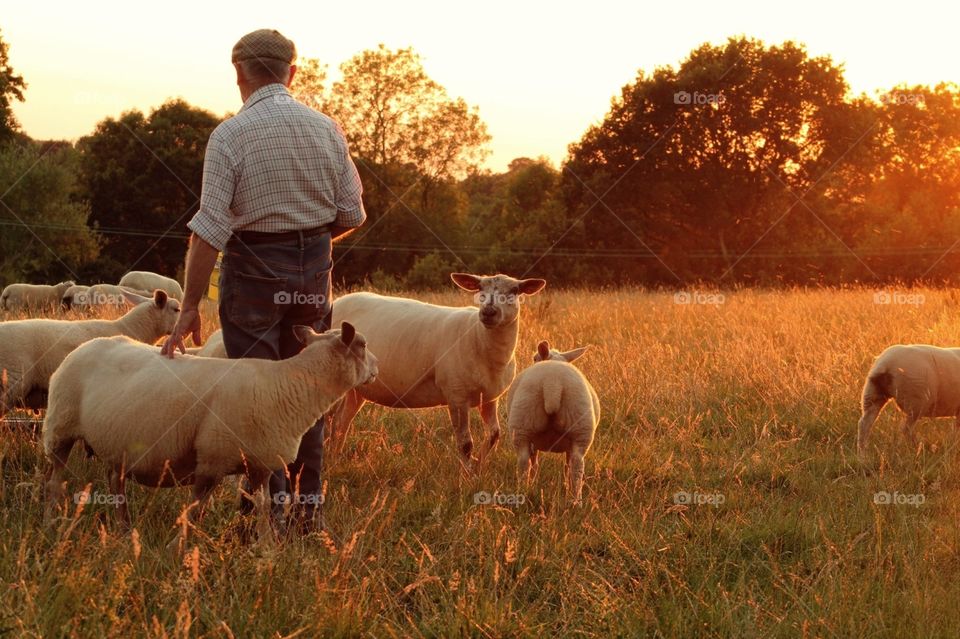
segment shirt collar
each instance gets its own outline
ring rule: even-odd
[[[272,83],[259,88],[250,95],[244,103],[240,111],[241,112],[248,109],[258,102],[272,96],[281,95],[291,96],[287,87],[279,83]]]

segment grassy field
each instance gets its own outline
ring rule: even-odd
[[[908,449],[891,406],[874,429],[871,457],[861,463],[854,452],[859,393],[872,357],[893,342],[960,345],[960,297],[953,291],[921,289],[877,294],[870,289],[726,292],[718,297],[635,291],[553,292],[547,291],[524,302],[519,359],[525,367],[541,337],[564,349],[587,343],[594,349],[578,362],[599,393],[604,414],[587,461],[583,507],[566,505],[560,456],[547,455],[529,493],[517,486],[509,432],[481,477],[462,476],[446,412],[363,409],[342,455],[328,460],[326,521],[331,531],[276,546],[239,544],[235,488],[226,482],[217,493],[208,517],[182,563],[164,551],[190,491],[128,488],[135,530],[121,534],[101,506],[87,506],[56,530],[42,527],[42,451],[25,428],[6,427],[0,440],[0,633],[21,636],[265,637],[270,636],[580,636],[853,637],[960,636],[960,458],[952,420],[921,421],[919,452]],[[103,468],[75,450],[70,467],[96,490],[107,492]],[[524,495],[520,505],[476,505],[478,491]],[[920,505],[874,503],[880,491],[910,498]],[[450,304],[468,303],[468,297],[454,293],[417,296]],[[474,439],[480,441],[479,419],[474,415]],[[215,329],[213,312],[204,332]],[[68,490],[83,489],[75,478]]]

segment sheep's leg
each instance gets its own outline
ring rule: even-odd
[[[456,443],[461,462],[464,468],[468,472],[476,472],[478,463],[478,460],[472,456],[473,446],[473,442],[469,426],[469,412],[470,408],[468,404],[452,403],[449,406],[449,412],[453,426]]]
[[[271,521],[271,509],[269,495],[269,482],[270,472],[265,470],[252,468],[248,470],[248,475],[251,493],[253,497],[257,522],[258,541],[272,546],[276,540]]]
[[[349,391],[341,400],[335,410],[332,420],[328,423],[329,429],[329,449],[336,454],[340,453],[348,435],[354,419],[366,400],[354,389]]]
[[[126,530],[130,528],[130,521],[125,490],[125,474],[123,469],[116,468],[112,468],[109,472],[109,483],[111,492],[115,501],[116,513],[117,517],[122,529]]]
[[[480,460],[484,461],[497,445],[500,437],[500,427],[497,406],[497,399],[487,402],[482,402],[479,407],[480,416],[489,434],[485,448],[480,456]]]
[[[584,450],[577,446],[573,446],[567,454],[568,485],[574,506],[581,503],[582,488],[584,471]]]
[[[3,420],[6,415],[16,407],[17,403],[22,397],[24,388],[21,380],[10,376],[7,380],[6,386],[0,386],[0,420]],[[0,376],[4,373],[8,373],[8,371],[0,371]],[[0,385],[2,385],[2,380],[0,380]]]
[[[205,514],[205,511],[213,491],[219,483],[221,478],[217,476],[207,475],[198,475],[195,480],[193,494],[196,505],[195,511],[191,511],[191,516],[196,524],[200,524]]]
[[[916,450],[917,446],[917,441],[914,430],[914,426],[918,419],[915,415],[907,414],[903,422],[902,429],[903,434],[906,438],[912,450]]]
[[[54,516],[63,503],[65,489],[65,481],[63,477],[63,472],[66,467],[70,452],[74,443],[74,439],[60,441],[54,446],[49,458],[50,464],[47,474],[45,487],[47,495],[44,520],[48,524],[52,523]]]
[[[857,448],[859,454],[865,452],[871,430],[878,417],[880,412],[886,403],[887,399],[882,399],[864,398],[862,415],[859,421],[858,426]]]
[[[539,469],[538,462],[538,455],[539,451],[530,444],[529,448],[530,452],[530,479],[535,478],[537,474]]]
[[[519,482],[525,487],[529,485],[531,474],[530,476],[531,446],[525,441],[516,442],[517,458],[517,474]]]

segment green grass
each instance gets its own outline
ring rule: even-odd
[[[600,636],[883,637],[960,635],[960,506],[960,439],[950,419],[920,423],[921,451],[910,451],[900,434],[895,409],[888,406],[874,430],[872,455],[863,463],[854,454],[859,393],[872,357],[893,342],[960,343],[960,298],[951,291],[921,289],[922,305],[876,305],[871,290],[735,291],[717,306],[675,304],[673,294],[636,291],[548,292],[525,301],[519,360],[525,367],[541,337],[564,349],[589,342],[594,348],[578,363],[599,392],[604,416],[587,460],[583,507],[571,508],[565,497],[560,456],[544,456],[540,475],[528,492],[517,486],[508,432],[479,479],[461,475],[445,410],[401,411],[364,407],[341,456],[328,460],[326,521],[331,533],[269,546],[237,541],[236,487],[225,481],[182,562],[164,550],[190,491],[128,487],[135,532],[119,532],[104,506],[87,507],[56,529],[42,527],[42,459],[40,444],[23,429],[7,428],[0,442],[0,631],[16,636],[477,636]],[[104,468],[74,451],[70,493],[91,481],[94,490],[107,491]],[[524,504],[508,507],[473,504],[479,490],[524,494]],[[876,491],[925,495],[922,506],[873,504]],[[674,504],[673,494],[679,491],[724,495],[719,506]],[[442,303],[467,303],[452,292],[417,296]],[[474,416],[474,439],[481,442],[479,419]]]

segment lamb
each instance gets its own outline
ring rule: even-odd
[[[565,452],[569,489],[574,505],[581,502],[584,467],[584,458],[592,443],[600,415],[599,399],[590,383],[572,363],[586,351],[586,346],[563,353],[550,349],[548,341],[541,341],[534,359],[535,364],[518,374],[508,393],[508,423],[517,453],[519,475],[527,484],[536,473],[538,451]]]
[[[68,288],[63,294],[61,298],[61,305],[66,309],[70,309],[76,307],[82,307],[87,305],[87,292],[90,287],[83,285],[75,285]]]
[[[345,438],[348,427],[364,402],[369,401],[385,406],[401,408],[448,407],[461,463],[471,473],[495,446],[500,434],[497,407],[498,398],[510,385],[516,371],[515,352],[518,337],[520,296],[537,294],[547,283],[541,279],[516,279],[506,275],[482,276],[454,272],[450,277],[462,289],[473,292],[481,307],[449,307],[363,292],[343,296],[333,303],[333,322],[349,321],[364,333],[380,359],[380,376],[376,383],[349,392],[334,412],[331,443],[336,450]],[[490,436],[479,458],[472,456],[473,446],[469,423],[470,407],[477,407]]]
[[[54,285],[39,285],[20,283],[11,284],[5,287],[0,295],[0,309],[11,311],[34,309],[47,309],[59,307],[65,291],[75,284],[71,281],[67,281]]]
[[[913,448],[917,445],[914,429],[916,421],[923,417],[956,417],[956,425],[960,428],[960,348],[942,348],[929,345],[892,345],[878,356],[868,374],[862,393],[862,415],[859,421],[857,443],[858,453],[862,454],[866,449],[871,429],[883,407],[892,397],[905,416],[902,427],[903,433]]]
[[[132,271],[125,274],[119,282],[119,286],[140,290],[146,290],[151,291],[157,289],[164,290],[170,296],[178,300],[183,300],[183,290],[179,283],[173,279],[156,273],[144,271]]]
[[[79,440],[108,466],[112,494],[124,496],[126,478],[155,488],[192,484],[196,512],[190,515],[199,522],[209,496],[225,475],[247,473],[254,492],[265,485],[269,475],[295,459],[302,436],[331,405],[352,387],[372,381],[377,375],[377,358],[366,349],[365,339],[347,322],[340,329],[317,333],[307,326],[294,326],[294,334],[306,347],[296,356],[280,361],[249,358],[229,360],[182,355],[168,360],[154,349],[124,337],[100,338],[86,343],[68,356],[51,380],[50,403],[43,428],[43,446],[50,464],[46,481],[48,521],[56,511],[65,493],[64,471],[73,445]],[[119,518],[125,525],[129,523],[125,497],[117,500]],[[265,495],[260,493],[259,510],[262,518],[266,515]]]
[[[30,398],[41,397],[48,388],[50,377],[68,354],[82,343],[100,336],[123,335],[151,344],[172,331],[179,313],[179,302],[172,300],[162,291],[156,291],[152,299],[126,292],[128,302],[137,305],[117,320],[84,320],[78,321],[43,319],[29,319],[0,323],[0,420],[16,405],[27,405],[38,408]]]
[[[207,357],[227,358],[225,347],[223,341],[222,330],[219,329],[210,335],[202,346],[188,347],[186,350],[187,354],[198,356]]]

